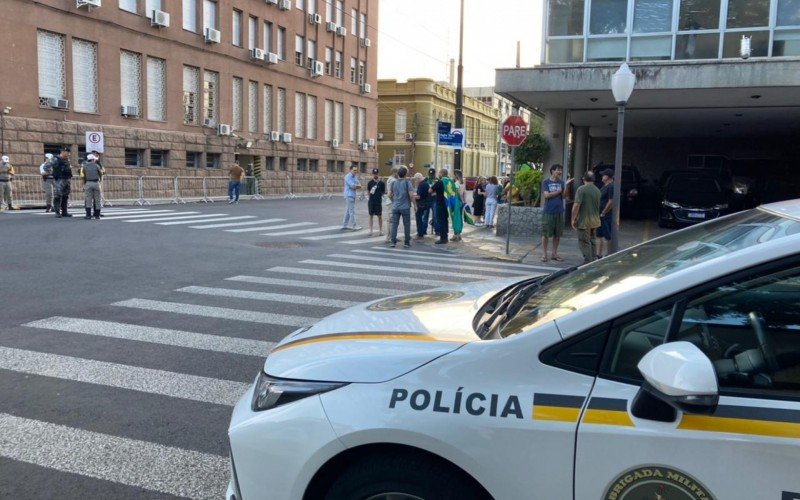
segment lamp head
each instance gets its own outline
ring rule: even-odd
[[[615,101],[620,104],[627,103],[633,91],[636,82],[636,78],[626,63],[623,63],[617,71],[612,76],[611,88]]]

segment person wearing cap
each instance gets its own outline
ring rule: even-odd
[[[415,215],[417,234],[415,239],[424,239],[427,232],[429,218],[433,203],[433,197],[429,191],[432,185],[428,179],[418,172],[414,175],[417,182],[416,195],[417,195]]]
[[[54,201],[54,209],[56,217],[73,217],[67,212],[69,196],[71,192],[71,180],[73,176],[70,163],[70,148],[64,146],[59,156],[55,158],[53,169],[53,178],[55,182]]]
[[[582,178],[584,182],[576,191],[571,217],[571,224],[578,234],[579,247],[586,263],[593,261],[596,257],[595,241],[596,235],[596,230],[600,225],[599,207],[600,203],[600,191],[594,184],[595,177],[593,171],[587,171]]]
[[[40,165],[39,170],[42,180],[42,190],[43,188],[47,214],[53,210],[53,197],[55,186],[55,182],[53,178],[53,171],[54,155],[51,153],[45,153],[45,161]]]
[[[603,255],[608,255],[611,253],[612,223],[613,198],[614,194],[614,171],[611,169],[606,169],[601,172],[603,186],[600,190],[601,194],[599,206],[600,208],[600,226],[597,231],[597,238],[596,249],[597,253],[596,258],[602,258]],[[603,242],[605,242],[606,253],[603,253]]]
[[[543,200],[542,227],[542,248],[543,252],[541,261],[546,262],[549,260],[548,255],[548,242],[551,237],[553,241],[553,245],[551,258],[556,261],[564,261],[558,254],[558,248],[564,225],[564,207],[563,196],[565,184],[561,177],[564,168],[559,164],[553,164],[550,169],[550,177],[542,182],[541,189]]]
[[[2,195],[2,199],[0,199],[0,210],[3,210],[7,206],[7,210],[13,210],[12,201],[12,184],[15,173],[13,165],[10,162],[10,158],[4,154],[0,159],[0,195]]]
[[[369,235],[373,236],[373,227],[374,219],[377,215],[378,223],[379,235],[383,235],[383,226],[382,209],[383,197],[386,193],[386,185],[381,179],[379,169],[375,168],[371,170],[373,177],[368,183],[367,187],[368,193]]]
[[[96,155],[89,153],[86,158],[87,161],[82,164],[80,170],[80,177],[84,179],[85,210],[86,214],[84,218],[88,220],[92,218],[92,210],[94,207],[94,218],[99,220],[101,209],[100,184],[104,170],[97,162],[98,158]]]

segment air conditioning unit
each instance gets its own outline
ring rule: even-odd
[[[170,17],[169,13],[163,11],[157,10],[153,10],[151,14],[151,27],[170,27]]]
[[[269,64],[277,64],[279,60],[278,54],[274,53],[268,53],[267,58],[268,65]]]
[[[371,86],[372,85],[364,83],[366,84],[362,84],[360,89],[361,93],[366,94],[372,93],[371,92]]]
[[[292,134],[290,133],[283,133],[282,136],[282,142],[287,143],[291,143],[292,141]]]
[[[122,116],[127,117],[138,117],[139,115],[139,110],[137,106],[121,106],[121,112]]]
[[[203,126],[205,127],[212,128],[216,128],[217,125],[215,120],[210,118],[205,118],[203,121]]]
[[[374,147],[375,145],[375,140],[371,138],[367,139],[367,141],[368,147]]]
[[[86,7],[101,7],[101,0],[77,0],[76,5],[77,8]]]
[[[205,43],[221,43],[221,32],[217,30],[210,28],[205,28]]]
[[[290,10],[291,8],[291,1],[289,0],[280,0],[279,4],[279,8],[282,10]]]
[[[263,49],[258,48],[254,48],[250,50],[250,55],[251,59],[255,60],[264,61],[265,59],[265,53]]]
[[[343,26],[338,26],[336,29],[336,34],[339,36],[343,37],[347,35],[347,31],[345,27]]]
[[[265,0],[266,3],[269,4],[277,5],[278,4],[278,0]]]
[[[308,20],[310,24],[321,24],[322,20],[321,16],[318,14],[308,14]]]
[[[326,31],[329,32],[335,32],[337,31],[337,27],[336,23],[332,22],[327,22],[326,25]]]
[[[414,139],[414,134],[412,133],[406,133],[405,136],[405,140],[408,141],[413,141]]]
[[[280,133],[277,131],[271,131],[269,135],[270,139],[270,141],[275,142],[279,142],[280,140]]]
[[[384,134],[379,132],[377,135],[377,138],[379,141],[384,139]]]
[[[371,46],[371,42],[370,39],[366,38],[361,38],[361,46],[364,47],[369,47]]]
[[[51,108],[58,109],[69,109],[69,102],[67,99],[51,98],[46,98],[46,105]]]
[[[217,134],[221,136],[227,136],[231,135],[232,130],[230,125],[226,124],[219,124],[217,128]]]
[[[323,62],[314,60],[316,61],[312,61],[311,76],[315,78],[323,75],[324,71],[324,66]]]
[[[339,147],[339,141],[336,139],[334,139],[330,141],[331,143],[331,147],[335,149]]]
[[[361,142],[359,149],[362,151],[367,151],[369,147],[368,143],[367,142],[363,142],[362,144]]]

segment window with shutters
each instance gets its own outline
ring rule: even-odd
[[[204,33],[206,29],[216,29],[217,25],[217,5],[216,1],[212,0],[204,0],[203,5],[203,23]]]
[[[272,52],[272,22],[264,22],[263,27],[263,50],[266,52]]]
[[[343,70],[342,66],[343,62],[343,51],[336,51],[335,55],[334,74],[335,77],[341,79],[343,78]]]
[[[344,4],[343,0],[336,0],[335,19],[335,23],[339,26],[343,26]]]
[[[366,108],[358,108],[358,142],[361,143],[366,142]]]
[[[197,32],[197,5],[196,0],[183,0],[182,8],[183,29],[193,32]]]
[[[119,0],[119,9],[127,11],[133,13],[137,13],[137,0]]]
[[[121,102],[122,107],[132,106],[141,112],[141,55],[136,53],[121,50],[120,57]]]
[[[273,130],[272,126],[273,122],[272,117],[273,113],[272,108],[273,93],[271,85],[264,85],[263,92],[263,110],[264,132],[265,134],[269,134]]]
[[[325,47],[325,52],[324,71],[327,76],[332,74],[333,53],[333,49],[330,47]]]
[[[351,30],[352,35],[357,36],[357,27],[358,13],[356,9],[351,9]]]
[[[97,69],[97,44],[87,41],[77,39],[73,39],[72,43],[73,65],[73,107],[76,112],[95,113],[98,111],[98,92]]]
[[[219,109],[218,105],[219,91],[219,74],[215,72],[205,71],[204,73],[203,90],[203,120],[212,120],[214,125],[219,124]]]
[[[194,125],[198,124],[199,118],[198,110],[200,105],[199,100],[199,69],[194,67],[184,66],[183,71],[183,95],[184,117],[184,124],[189,124]]]
[[[313,62],[316,58],[316,41],[308,40],[307,43],[307,50],[306,54],[307,60],[307,68],[312,69]]]
[[[307,95],[306,102],[306,137],[309,139],[316,139],[316,114],[317,98],[311,95]]]
[[[356,75],[357,67],[356,60],[353,56],[350,59],[350,79],[351,83],[356,83]]]
[[[255,134],[258,130],[258,82],[249,81],[248,104],[248,131]]]
[[[286,29],[279,26],[277,34],[277,53],[280,60],[286,60]]]
[[[147,61],[147,119],[157,121],[166,121],[166,61],[162,59],[150,57]]]
[[[349,139],[349,143],[356,143],[357,133],[357,118],[358,108],[355,106],[350,106],[350,116]]]
[[[305,94],[299,92],[295,94],[295,126],[294,135],[298,138],[303,138],[305,130],[304,124],[305,120],[305,110],[306,98]]]
[[[366,14],[362,13],[361,12],[359,19],[360,19],[359,26],[359,34],[360,38],[366,38],[366,30],[367,26],[366,21]]]
[[[407,114],[405,109],[397,109],[395,112],[395,132],[399,134],[405,134],[407,127]]]
[[[47,106],[47,98],[66,99],[65,41],[64,35],[38,30],[37,35],[38,79],[40,102],[40,106]]]
[[[280,88],[278,90],[278,114],[277,118],[278,122],[278,131],[282,133],[286,132],[286,89]]]
[[[162,4],[162,0],[146,0],[145,5],[145,14],[147,18],[152,19],[154,10],[159,10],[163,11]]]
[[[300,36],[301,35],[296,35],[295,40],[295,64],[302,66],[304,63],[304,54],[303,54],[305,42],[304,37]]]
[[[359,61],[358,66],[359,71],[358,72],[358,81],[359,85],[363,85],[365,82],[366,75],[365,62],[363,61]]]
[[[242,44],[242,22],[243,14],[241,11],[234,9],[232,16],[232,44],[240,47]]]
[[[248,49],[251,50],[257,47],[257,42],[256,42],[258,34],[257,29],[258,21],[256,17],[250,16],[248,20]]]
[[[334,105],[333,101],[329,100],[325,100],[324,107],[325,105],[324,114],[324,141],[331,141],[333,138],[333,113],[334,113],[333,109]]]
[[[343,142],[343,103],[336,101],[334,109],[334,133],[335,137],[341,145]]]
[[[333,2],[335,0],[325,0],[325,19],[326,23],[328,22],[332,22],[334,17],[333,14],[334,9]]]
[[[233,130],[240,131],[243,129],[243,119],[242,115],[243,111],[243,79],[234,76],[232,84],[232,124]]]

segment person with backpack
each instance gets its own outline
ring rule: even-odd
[[[42,188],[44,192],[44,196],[46,207],[46,213],[53,211],[53,199],[55,186],[55,182],[53,178],[53,171],[54,155],[48,152],[45,156],[45,161],[40,165],[39,170],[42,180]]]
[[[396,247],[397,241],[397,235],[400,218],[402,217],[404,229],[404,248],[410,248],[411,237],[410,216],[411,203],[415,198],[415,194],[414,189],[410,181],[406,177],[409,170],[404,166],[400,166],[397,172],[398,177],[396,181],[392,183],[389,196],[392,201],[392,214],[390,234],[391,234],[391,242],[390,247]]]

